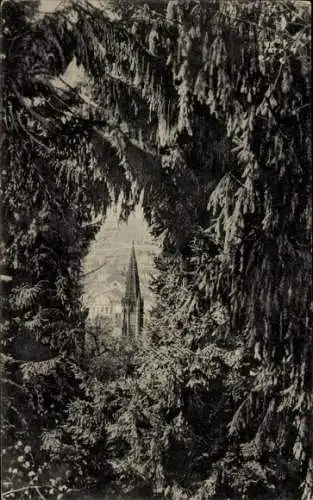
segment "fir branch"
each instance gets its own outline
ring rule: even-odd
[[[40,498],[46,499],[40,492],[39,490],[42,489],[51,489],[51,485],[31,485],[27,486],[15,489],[12,489],[8,491],[4,492],[2,492],[1,496],[4,498],[13,494],[18,493],[32,489],[37,491],[37,493],[39,493]]]

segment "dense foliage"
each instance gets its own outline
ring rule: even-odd
[[[2,175],[3,263],[13,279],[6,286],[3,302],[4,377],[16,390],[3,393],[7,412],[4,431],[12,427],[7,449],[20,449],[18,438],[37,426],[26,454],[36,446],[39,461],[48,456],[55,477],[57,466],[67,474],[49,489],[37,478],[26,485],[22,472],[20,494],[47,494],[89,484],[109,485],[116,496],[120,490],[176,499],[301,497],[306,500],[313,498],[312,423],[311,253],[312,197],[310,80],[311,44],[310,11],[306,2],[168,0],[147,4],[118,1],[97,8],[85,1],[71,2],[44,16],[38,16],[38,2],[7,0],[3,4],[3,52]],[[163,236],[163,250],[156,263],[158,272],[153,285],[158,300],[145,341],[118,354],[117,344],[104,341],[101,370],[92,351],[83,349],[86,330],[95,340],[102,328],[86,325],[81,301],[81,262],[98,227],[92,223],[96,214],[104,214],[109,203],[122,194],[122,216],[126,216],[142,194],[144,212],[155,236]],[[84,88],[66,82],[63,75],[72,61],[85,72]],[[9,476],[6,497],[20,483]]]
[[[1,146],[1,205],[1,271],[11,279],[2,286],[1,328],[4,374],[2,381],[2,443],[6,458],[3,463],[3,480],[8,498],[13,487],[20,486],[22,494],[33,494],[37,496],[48,475],[37,471],[44,470],[45,457],[40,451],[43,432],[53,428],[61,420],[67,404],[77,391],[75,364],[82,355],[84,340],[86,311],[82,308],[80,279],[83,259],[100,224],[93,223],[95,215],[104,213],[110,199],[110,183],[106,181],[106,171],[97,167],[91,147],[94,122],[82,115],[81,100],[78,89],[69,89],[54,78],[62,75],[73,56],[70,39],[65,38],[69,51],[62,51],[59,36],[67,37],[65,19],[62,25],[37,16],[38,1],[23,2],[7,1],[2,4],[2,96],[3,100]],[[18,470],[14,465],[22,445],[16,443],[22,443],[33,450],[34,468]],[[56,493],[52,485],[42,487],[54,497]],[[118,165],[118,161],[113,158],[106,166]],[[62,494],[63,483],[58,485]]]

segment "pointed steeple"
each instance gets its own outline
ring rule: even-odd
[[[123,324],[122,331],[123,335],[132,338],[138,336],[141,332],[143,324],[143,301],[140,290],[140,283],[136,256],[134,242],[132,242],[132,247],[126,281],[126,286],[125,295],[122,300],[123,310]]]
[[[140,284],[139,277],[138,268],[135,250],[134,241],[132,243],[132,247],[127,276],[126,283],[125,300],[129,301],[136,304],[138,296],[140,296]]]

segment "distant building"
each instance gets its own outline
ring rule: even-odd
[[[110,318],[113,325],[121,325],[122,313],[122,307],[119,299],[113,293],[109,291],[109,292],[105,293],[94,299],[93,304],[89,308],[89,312],[91,317],[101,316]]]
[[[137,263],[134,245],[133,242],[131,253],[126,282],[126,286],[125,295],[122,301],[123,314],[122,335],[129,338],[134,338],[139,336],[142,330],[143,325],[144,303],[140,289],[140,283]]]

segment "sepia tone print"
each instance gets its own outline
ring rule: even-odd
[[[1,348],[0,359],[1,409],[1,499],[32,500],[313,500],[312,197],[311,62],[311,4],[307,0],[1,0],[1,209],[0,278]]]

